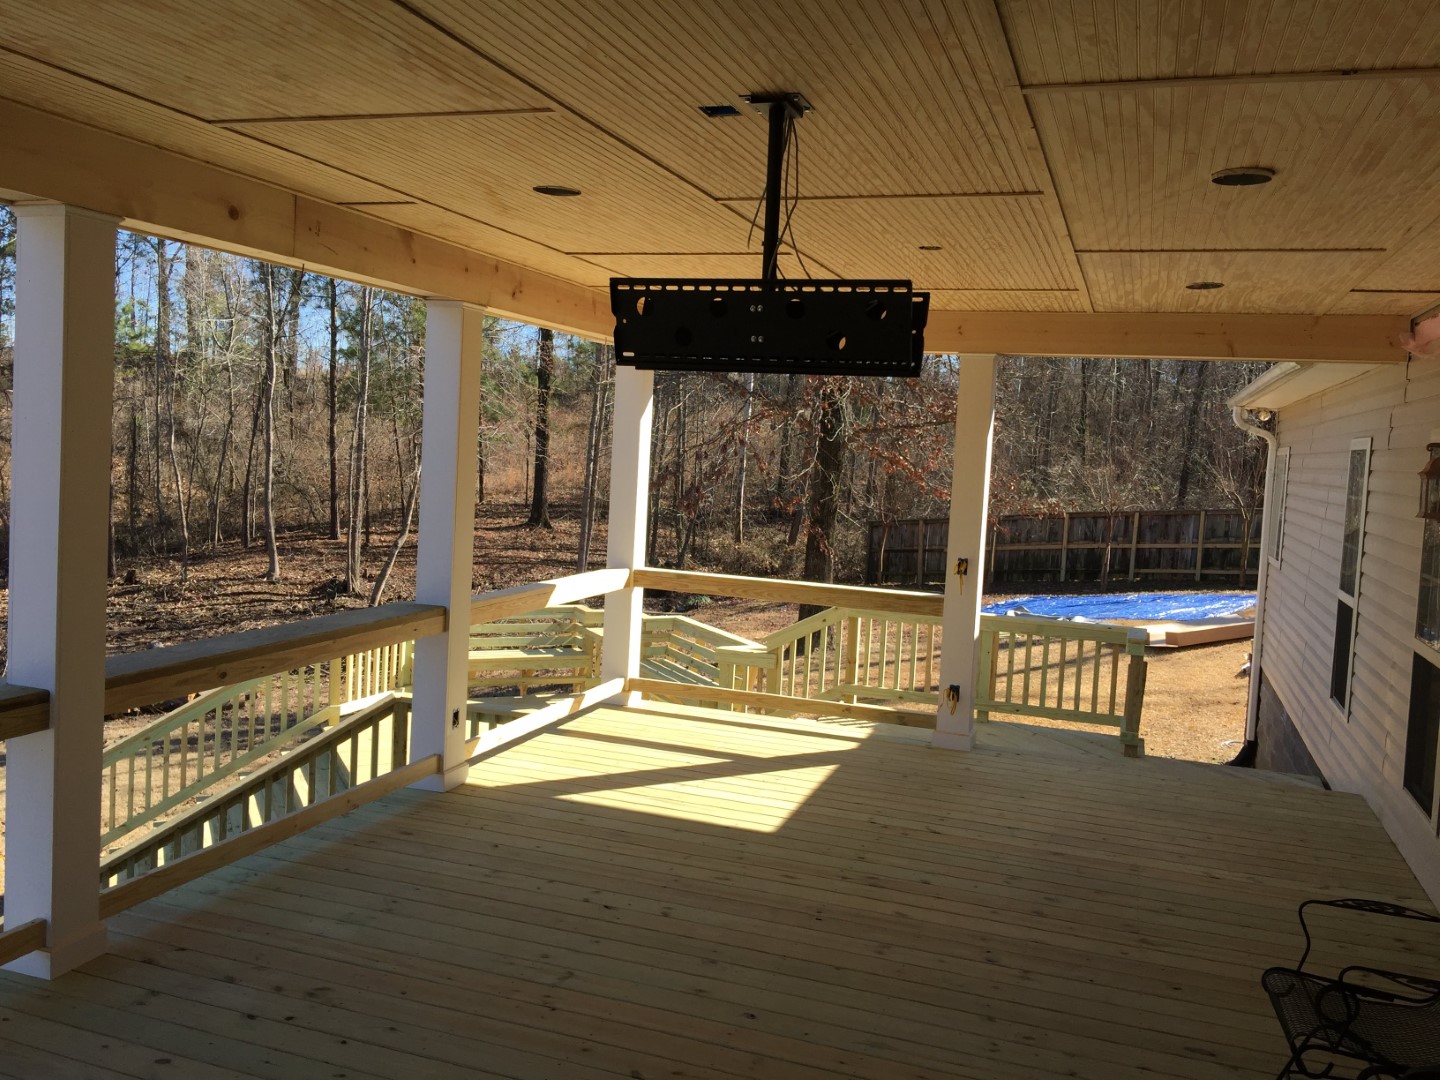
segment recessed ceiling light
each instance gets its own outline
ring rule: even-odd
[[[723,103],[722,104],[700,105],[699,109],[705,117],[712,119],[739,116],[741,111],[733,104]]]
[[[1219,289],[1224,287],[1224,283],[1216,281],[1196,281],[1186,285],[1185,288],[1189,290],[1202,291]]]
[[[557,185],[537,185],[532,190],[539,194],[558,197],[572,197],[581,195],[581,191],[572,187]]]
[[[1256,166],[1247,166],[1219,170],[1212,175],[1211,180],[1216,185],[1233,187],[1254,186],[1268,183],[1277,175],[1274,169]]]
[[[937,244],[923,244],[919,246],[919,250],[931,252],[942,250],[942,246]]]

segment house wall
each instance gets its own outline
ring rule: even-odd
[[[1423,524],[1416,516],[1419,493],[1418,473],[1427,459],[1426,445],[1440,424],[1440,359],[1421,359],[1369,372],[1324,393],[1279,410],[1278,443],[1291,449],[1281,562],[1271,565],[1267,588],[1262,677],[1332,787],[1365,795],[1433,900],[1440,904],[1440,846],[1435,825],[1402,786],[1412,658],[1419,645],[1414,635]],[[1369,436],[1372,444],[1363,544],[1360,560],[1354,669],[1349,715],[1329,698],[1349,451],[1353,439]]]

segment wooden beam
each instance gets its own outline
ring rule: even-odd
[[[740,576],[641,567],[632,572],[631,581],[632,586],[716,596],[727,596],[778,602],[877,610],[891,613],[941,618],[944,598],[939,594],[818,583],[783,579],[764,579]]]
[[[455,299],[481,305],[492,313],[596,339],[608,339],[615,325],[604,293],[372,218],[361,212],[307,198],[255,179],[0,98],[0,131],[5,131],[5,152],[0,157],[0,190],[8,201],[23,201],[23,196],[82,207],[118,217],[124,227],[407,293]]]
[[[44,730],[49,727],[49,707],[50,695],[47,690],[26,686],[0,682],[0,741]]]
[[[1017,355],[1288,361],[1326,361],[1356,363],[1404,363],[1408,354],[1401,342],[1410,327],[1408,317],[1379,315],[1337,316],[1183,313],[1094,313],[968,312],[931,310],[925,334],[925,350],[934,353],[993,353]]]
[[[46,946],[47,924],[46,920],[36,918],[11,928],[0,929],[0,965],[6,964]]]
[[[110,714],[200,691],[403,641],[422,638],[444,631],[446,623],[445,607],[403,601],[374,608],[354,609],[292,623],[222,635],[202,640],[110,657],[106,663],[105,713]]]

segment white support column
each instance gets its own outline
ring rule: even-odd
[[[654,372],[617,365],[616,376],[608,530],[608,567],[634,569],[645,565],[652,423]],[[601,679],[634,678],[640,674],[643,589],[629,588],[606,596]],[[622,694],[618,703],[630,703],[632,695]]]
[[[464,765],[470,603],[472,591],[478,420],[479,416],[484,310],[476,306],[451,300],[429,300],[427,306],[423,415],[421,490],[419,508],[416,600],[445,606],[449,612],[447,632],[417,641],[413,661],[412,760],[434,754],[442,755],[443,771],[415,785],[432,790],[447,790],[463,783],[467,770]]]
[[[115,219],[59,205],[16,206],[18,224],[7,680],[50,690],[50,729],[9,741],[7,748],[5,922],[12,926],[37,918],[48,919],[47,948],[11,963],[9,969],[51,979],[105,951],[106,935],[98,913],[100,786],[105,683],[106,559],[110,473],[110,433],[114,375]]]
[[[977,646],[986,554],[986,524],[994,419],[994,355],[966,354],[960,360],[943,616],[942,658],[940,668],[940,696],[933,746],[954,749],[970,749],[974,746]],[[961,577],[955,571],[959,559],[968,559],[968,573]]]

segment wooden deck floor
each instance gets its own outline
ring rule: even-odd
[[[1294,904],[1311,895],[1363,895],[1423,903],[1415,881],[1361,800],[1211,766],[1121,758],[1111,743],[993,724],[973,754],[929,750],[920,732],[654,708],[591,713],[477,767],[467,788],[444,796],[404,792],[144,905],[113,922],[113,953],[50,985],[0,975],[0,1074],[17,1077],[534,1078],[963,1078],[1272,1077],[1284,1055],[1257,982],[1262,967],[1298,956]]]

